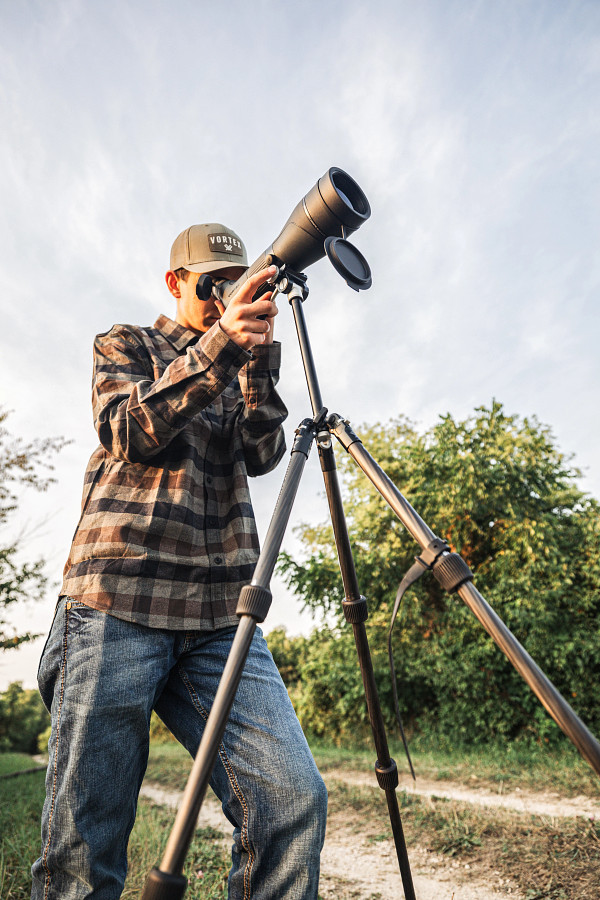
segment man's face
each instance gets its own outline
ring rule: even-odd
[[[196,287],[200,274],[189,272],[187,280],[177,279],[173,273],[167,273],[167,284],[177,303],[177,311],[175,320],[180,324],[199,334],[206,332],[217,322],[221,314],[212,295],[207,301],[200,300],[196,294]],[[216,282],[223,279],[230,280],[237,280],[245,270],[244,267],[227,269],[220,272],[209,273]],[[169,279],[170,274],[173,278]]]

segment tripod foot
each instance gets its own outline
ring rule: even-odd
[[[180,900],[184,895],[187,885],[187,879],[182,875],[175,875],[164,872],[155,867],[151,869],[147,878],[142,895],[142,900]]]

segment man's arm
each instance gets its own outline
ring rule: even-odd
[[[271,471],[279,462],[285,451],[285,441],[282,424],[287,416],[287,410],[275,388],[278,381],[281,357],[281,345],[273,340],[275,316],[279,313],[269,291],[258,300],[252,299],[257,290],[276,272],[273,266],[250,277],[226,309],[218,303],[221,312],[220,327],[233,340],[252,352],[252,358],[238,374],[242,396],[224,397],[225,416],[229,423],[238,429],[241,436],[247,470],[250,476],[257,476]]]
[[[255,476],[269,472],[278,464],[286,449],[282,424],[287,416],[287,410],[276,389],[279,377],[281,346],[278,342],[253,347],[253,358],[239,373],[239,380],[244,402],[238,412],[237,425],[241,432],[248,475]]]
[[[273,267],[249,277],[222,315],[222,321],[207,332],[179,358],[169,364],[157,380],[139,330],[125,326],[116,326],[107,334],[97,336],[94,349],[93,407],[95,424],[102,446],[115,457],[134,462],[146,461],[162,451],[197,413],[208,406],[234,379],[240,370],[252,357],[252,349],[272,337],[272,321],[278,310],[269,293],[254,302],[252,297],[274,271]],[[258,319],[259,314],[267,316],[269,321]]]
[[[94,346],[93,408],[95,425],[102,446],[115,457],[133,462],[149,460],[165,448],[196,414],[206,407],[228,386],[251,356],[248,352],[227,337],[220,328],[214,327],[188,348],[187,352],[169,364],[159,378],[155,379],[150,358],[140,335],[126,326],[115,326],[110,332],[97,337]]]

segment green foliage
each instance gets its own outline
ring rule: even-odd
[[[51,723],[48,723],[47,727],[42,731],[40,733],[37,738],[37,752],[40,754],[48,754],[48,747],[51,734]]]
[[[266,637],[268,645],[280,673],[294,702],[301,696],[301,679],[306,660],[308,644],[307,639],[301,636],[292,638],[288,636],[285,628],[281,627],[272,630]]]
[[[39,474],[41,469],[51,470],[50,457],[68,443],[61,438],[49,438],[25,443],[19,439],[13,438],[4,426],[8,413],[0,408],[0,529],[4,529],[11,514],[16,511],[18,499],[14,488],[20,484],[43,492],[53,482],[53,478]],[[39,599],[43,596],[47,581],[43,571],[44,561],[40,559],[32,563],[19,561],[22,537],[12,534],[0,545],[0,649],[9,649],[38,636],[29,632],[20,635],[6,630],[5,609],[18,601],[28,599]]]
[[[599,505],[575,486],[579,473],[556,447],[551,431],[536,420],[507,415],[495,402],[460,423],[448,415],[422,436],[402,418],[361,430],[363,443],[429,526],[463,556],[474,572],[477,586],[519,640],[591,727],[600,731],[600,710],[594,697],[600,673],[600,639],[597,626],[600,610]],[[396,667],[404,720],[414,729],[434,729],[456,741],[486,741],[492,737],[555,740],[560,733],[529,689],[457,596],[445,594],[433,578],[427,575],[406,595],[401,618],[394,633]],[[304,648],[306,661],[301,673],[303,722],[318,734],[340,735],[366,729],[365,707],[349,628],[344,625],[341,610],[342,592],[330,525],[301,527],[300,533],[308,557],[300,560],[284,555],[280,567],[289,585],[309,608],[338,614],[339,628],[317,632]],[[392,722],[391,689],[387,665],[387,629],[397,587],[419,549],[389,508],[347,455],[339,461],[345,490],[345,505],[361,591],[368,597],[370,616],[367,627],[384,713]]]
[[[37,690],[25,690],[20,682],[14,682],[8,686],[7,690],[0,695],[0,752],[4,753],[10,751],[35,754],[38,750],[38,736],[48,727],[49,717]]]
[[[153,710],[151,718],[149,734],[151,743],[162,744],[174,742],[177,741],[171,732]]]
[[[295,685],[290,691],[299,718],[305,730],[313,737],[327,737],[335,743],[341,743],[346,737],[357,736],[363,730],[364,714],[364,694],[351,632],[347,629],[333,631],[325,626],[312,633],[310,638],[286,638],[291,646],[299,644],[301,652],[298,676]],[[277,648],[271,648],[276,662],[279,666]]]

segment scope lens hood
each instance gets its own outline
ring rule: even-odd
[[[357,230],[370,216],[371,212],[370,205],[366,196],[355,180],[343,170],[333,166],[318,182],[319,188],[324,201],[332,211],[348,229]]]

